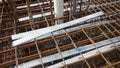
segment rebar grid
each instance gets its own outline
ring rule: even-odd
[[[16,68],[20,63],[34,59],[39,57],[42,64],[42,68],[44,68],[45,67],[42,61],[42,57],[50,55],[57,52],[60,54],[61,58],[64,61],[63,66],[65,65],[66,68],[67,68],[67,65],[64,58],[62,54],[63,51],[67,50],[88,44],[92,43],[100,54],[103,59],[105,60],[109,67],[114,67],[114,64],[110,62],[110,60],[105,57],[99,50],[96,46],[95,43],[95,41],[100,41],[104,38],[105,39],[109,39],[113,44],[115,48],[119,50],[119,47],[110,39],[113,38],[109,35],[111,35],[117,38],[120,34],[119,30],[120,32],[119,26],[120,28],[119,19],[119,10],[120,11],[118,3],[107,5],[100,5],[100,4],[113,2],[112,1],[108,2],[109,1],[101,1],[97,0],[92,2],[85,2],[77,0],[79,3],[76,5],[80,6],[79,11],[74,14],[73,15],[71,11],[72,7],[72,3],[70,0],[67,2],[65,2],[69,4],[67,5],[65,5],[66,11],[65,13],[68,13],[68,16],[67,14],[62,17],[58,18],[55,18],[53,12],[53,7],[52,9],[53,3],[53,2],[47,0],[48,4],[47,5],[43,4],[44,5],[37,4],[39,5],[35,7],[37,8],[30,7],[30,3],[33,3],[31,2],[27,2],[30,0],[26,0],[27,10],[26,12],[26,9],[17,10],[17,14],[18,13],[22,12],[26,14],[26,15],[21,15],[16,18],[19,18],[24,17],[28,15],[30,19],[29,21],[25,21],[16,23],[16,21],[14,20],[12,20],[14,22],[9,23],[11,20],[11,19],[5,16],[6,15],[9,13],[5,10],[7,12],[1,12],[1,25],[4,25],[2,26],[1,27],[1,33],[3,33],[0,37],[0,45],[5,45],[2,49],[1,47],[0,55],[1,59],[0,60],[4,60],[0,62],[0,66],[6,66],[15,65],[16,63]],[[103,23],[101,26],[100,24],[93,27],[84,29],[69,33],[65,30],[67,29],[63,29],[65,34],[60,35],[58,36],[54,36],[54,32],[51,33],[51,37],[47,39],[39,40],[34,40],[36,41],[29,44],[26,44],[22,46],[16,47],[11,47],[11,43],[10,43],[6,41],[10,41],[12,42],[10,38],[10,35],[23,32],[30,31],[32,28],[32,30],[45,27],[48,27],[55,24],[55,21],[59,19],[64,19],[62,20],[68,21],[72,20],[72,17],[78,18],[84,16],[88,14],[91,14],[101,10],[105,12],[105,15],[99,19],[99,18],[96,20],[90,21],[90,23],[98,22]],[[98,33],[99,35],[91,37],[91,35],[86,32],[97,30],[98,28],[101,34]],[[33,19],[32,16],[34,14],[38,14],[41,13],[42,15],[43,16],[39,19]],[[81,52],[79,52],[85,62],[89,68],[91,67],[91,66],[87,60],[84,57]],[[68,38],[69,40],[66,42],[58,43],[60,42],[56,41],[64,38]],[[34,3],[43,2],[41,3],[47,2],[45,1],[37,0],[32,2]],[[83,7],[86,3],[87,5],[85,12],[82,9],[82,5]],[[54,42],[54,44],[50,44],[50,46],[45,46],[45,44],[51,42],[49,41]],[[45,14],[46,12],[50,12],[52,13],[48,16],[44,16],[44,12]],[[105,24],[101,21],[108,21],[106,20],[111,20],[111,22]],[[83,35],[83,38],[78,38],[77,34],[78,35]],[[91,5],[96,5],[95,8],[90,8]],[[31,51],[32,47],[34,49],[35,46],[36,50]],[[45,7],[49,7],[48,9],[44,9]],[[108,27],[110,26],[113,30],[113,31]],[[101,29],[104,27],[106,30]],[[114,10],[110,8],[114,8],[116,10]],[[39,9],[39,11],[34,9]],[[114,15],[112,14],[118,14],[118,15]],[[120,41],[120,40],[118,37],[117,39]],[[5,22],[6,22],[6,24],[2,23]],[[12,27],[11,24],[11,23],[13,23]],[[23,4],[21,3],[22,6],[25,2]],[[114,16],[108,16],[111,15],[112,15]],[[70,8],[70,10],[67,9]],[[99,5],[101,6],[96,6]],[[7,25],[9,26],[4,26]],[[17,3],[16,5],[18,5]],[[3,15],[3,19],[2,17]],[[85,34],[85,38],[84,36]],[[33,11],[34,10],[36,11]],[[44,26],[41,26],[42,25]],[[74,39],[75,38],[77,39]],[[29,57],[31,58],[28,58]]]

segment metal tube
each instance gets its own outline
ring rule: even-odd
[[[63,16],[63,12],[65,11],[63,11],[64,7],[63,9],[64,4],[64,0],[53,0],[54,4],[54,9],[55,17],[58,18]],[[58,20],[58,23],[63,23],[63,20]]]

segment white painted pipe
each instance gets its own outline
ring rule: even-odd
[[[75,48],[68,50],[62,52],[63,56],[65,58],[65,57],[71,56],[79,53],[79,49],[81,52],[89,51],[90,52],[89,50],[91,50],[95,48],[93,45],[93,44],[85,45],[85,46],[78,47],[77,49]],[[38,59],[35,59],[24,63],[26,63],[20,64],[18,65],[18,68],[31,68],[35,66],[40,65],[42,63],[39,61],[39,58]],[[52,54],[48,56],[42,57],[42,60],[44,64],[50,62],[61,59],[61,58],[58,53]],[[97,45],[98,49],[100,47],[100,48],[106,46],[112,45],[113,46],[115,44],[111,43],[111,41],[108,40],[108,39],[107,40],[103,40],[103,41],[97,42],[95,43]],[[119,40],[117,39],[117,37],[111,38],[111,39],[116,45],[119,45],[120,43]],[[56,64],[50,66],[51,67],[51,66],[56,66]],[[106,48],[106,50],[109,50],[109,48]],[[89,57],[89,56],[86,56],[86,57]],[[56,68],[56,67],[53,67],[53,68]],[[120,36],[118,38],[120,38]],[[87,52],[88,53],[88,52]],[[86,53],[85,53],[86,54]],[[91,53],[92,54],[92,53]],[[92,56],[92,55],[91,55]],[[55,57],[55,58],[54,58]],[[72,58],[71,58],[72,59]],[[69,60],[69,59],[68,59]],[[77,60],[76,60],[77,61]],[[61,62],[60,63],[61,63]],[[15,67],[16,68],[16,67]]]
[[[24,37],[14,41],[13,40],[13,44],[12,42],[13,46],[17,46],[23,44],[24,44],[29,41],[35,39],[33,38],[37,38],[44,35],[49,33],[52,32],[62,29],[67,27],[72,26],[79,23],[84,22],[91,19],[95,18],[104,14],[101,10],[100,12],[99,12],[85,16],[81,18],[71,21],[61,24],[57,25],[44,28],[40,29],[34,30],[32,34],[28,35],[27,35]]]
[[[107,21],[100,21],[103,23],[97,22],[90,23],[82,25],[81,24],[81,28],[78,27],[80,26],[77,26],[66,29],[67,32],[71,32],[76,31],[78,30],[87,28],[92,27],[96,25],[100,25],[104,23],[105,24],[110,22],[111,20]],[[33,34],[34,31],[30,31],[26,32],[17,34],[15,34],[11,36],[12,40],[15,40],[25,37],[26,35]],[[36,38],[37,40],[44,39],[52,36],[49,34],[47,34],[38,38]],[[59,31],[54,32],[54,36],[60,35],[65,33],[64,32],[63,30],[59,30]],[[35,40],[30,40],[32,41],[28,41],[31,42]]]
[[[64,4],[64,0],[53,0],[54,4],[54,9],[55,17],[58,18],[63,16],[64,8],[63,9]],[[58,23],[63,23],[63,20],[58,20]]]

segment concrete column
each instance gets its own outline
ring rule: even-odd
[[[63,16],[63,11],[64,13],[63,9],[64,11],[64,6],[63,8],[64,4],[64,0],[53,0],[54,4],[54,9],[55,17],[58,18]],[[63,20],[58,20],[58,23],[63,23]]]

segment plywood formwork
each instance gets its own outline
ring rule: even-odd
[[[74,13],[73,10],[73,4],[74,4],[72,0],[64,0],[64,3],[63,8],[64,6],[63,14],[65,14],[61,17],[55,17],[53,0],[13,0],[15,1],[9,0],[2,0],[0,4],[0,66],[1,68],[5,68],[14,67],[19,68],[22,64],[26,66],[31,64],[33,68],[43,68],[50,67],[54,66],[58,64],[62,64],[61,65],[60,67],[71,68],[80,68],[78,67],[85,68],[97,68],[101,67],[104,68],[108,67],[115,68],[119,68],[120,56],[120,48],[119,44],[120,38],[119,39],[120,33],[120,6],[120,1],[118,0],[76,0],[76,9]],[[102,16],[89,20],[86,21],[81,24],[79,24],[62,29],[58,31],[52,32],[42,37],[42,39],[33,39],[35,40],[29,43],[23,44],[21,46],[13,47],[12,42],[15,40],[12,40],[11,36],[13,35],[38,29],[56,25],[58,20],[62,20],[65,21],[60,23],[64,23],[67,22],[95,13],[100,11],[103,11],[105,14]],[[52,58],[57,60],[48,61],[47,63],[43,63],[46,62],[42,59],[45,57],[48,57],[55,54],[56,54],[61,58],[57,59],[54,57]],[[73,48],[77,54],[71,54],[70,56],[64,57],[65,53],[63,52],[72,50]],[[92,56],[86,58],[85,54],[90,53],[88,52],[92,53],[92,51],[97,51],[96,55],[90,55]],[[93,47],[94,48],[90,49],[85,48],[83,52],[78,48],[81,47],[87,47],[87,45],[92,45],[89,47]],[[75,60],[73,63],[66,62],[77,57],[81,56],[80,59]],[[35,66],[30,63],[30,61],[34,61],[35,60],[42,64],[35,64]],[[97,43],[99,43],[106,40],[110,42],[110,44],[103,43],[99,44],[99,48]],[[111,45],[110,49],[106,46]],[[104,49],[105,47],[105,51],[101,51],[101,49]],[[117,41],[111,39],[116,38]],[[27,67],[23,67],[21,68],[25,68]]]

